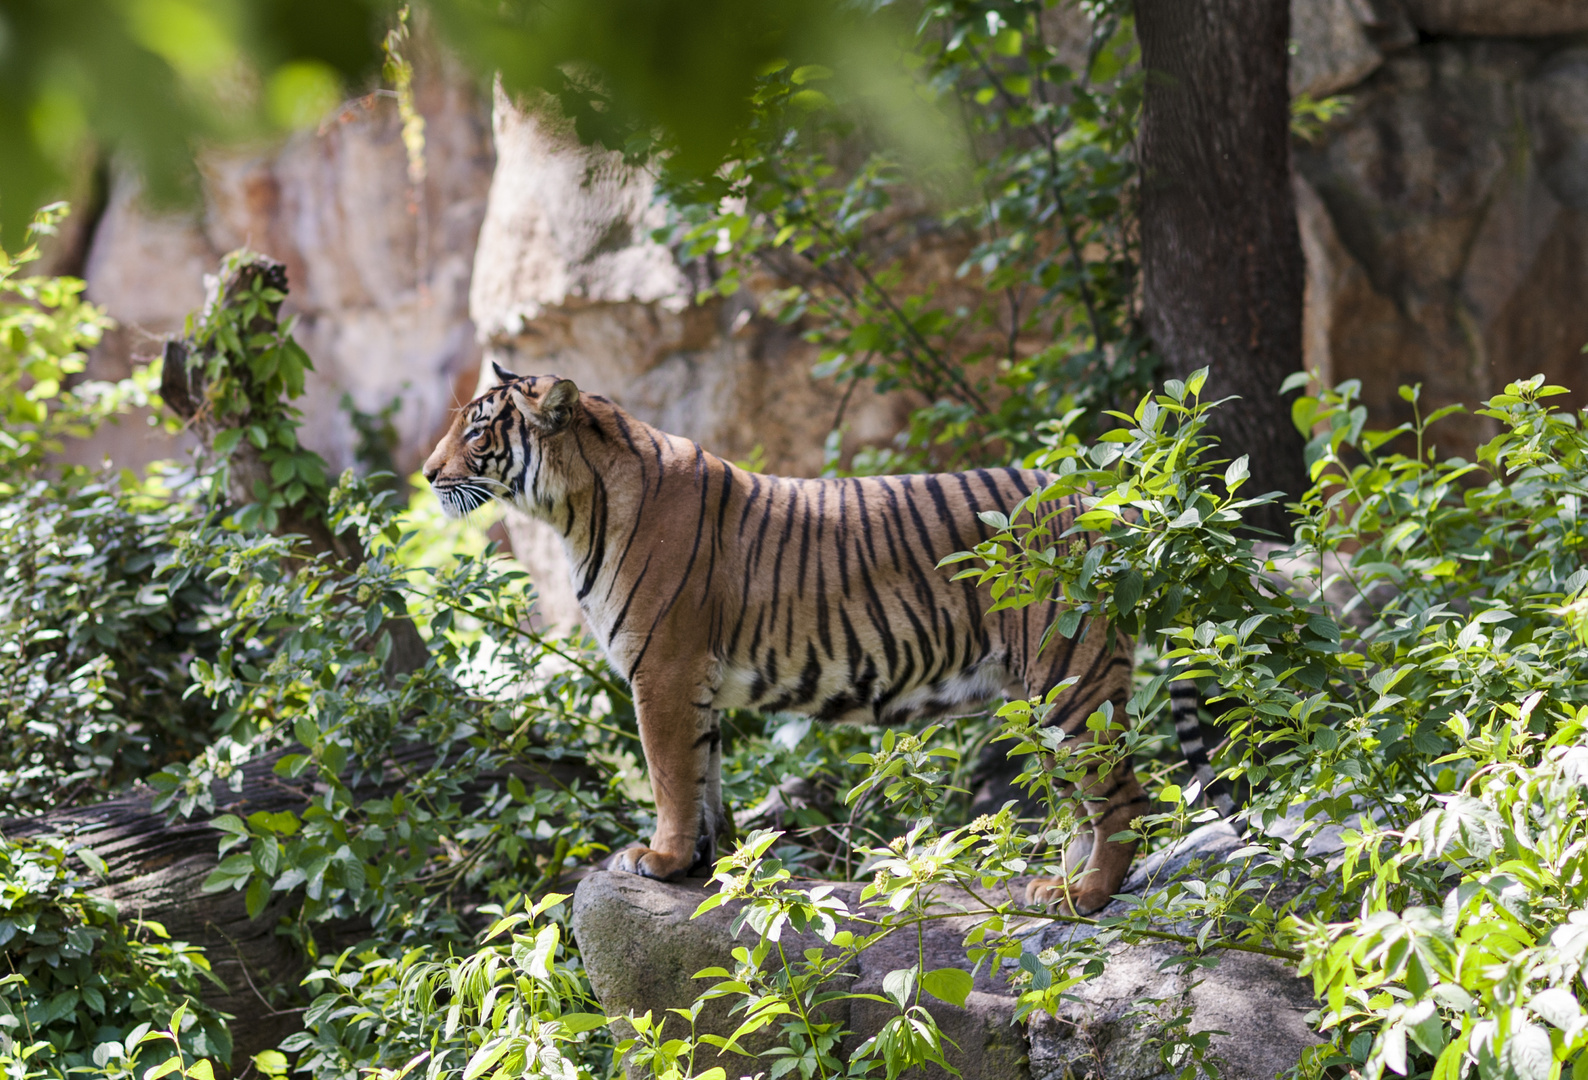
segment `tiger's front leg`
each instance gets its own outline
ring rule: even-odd
[[[610,863],[614,869],[663,880],[679,877],[698,867],[710,867],[715,861],[718,844],[731,840],[734,826],[721,801],[721,733],[719,717],[708,701],[702,703],[695,698],[705,692],[700,686],[681,688],[647,680],[636,680],[634,689],[641,738],[657,812],[656,828],[649,846],[635,845],[618,853]]]

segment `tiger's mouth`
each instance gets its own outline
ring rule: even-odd
[[[495,483],[481,476],[461,479],[436,479],[431,485],[437,497],[445,517],[452,519],[465,518],[491,501],[493,497],[487,485]]]

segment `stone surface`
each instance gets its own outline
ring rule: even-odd
[[[732,949],[739,944],[754,945],[753,932],[745,931],[736,940],[730,931],[734,912],[724,906],[691,920],[698,906],[710,893],[704,880],[668,884],[617,872],[597,871],[582,879],[575,892],[571,924],[595,992],[609,1015],[640,1015],[649,1010],[655,1018],[667,1017],[664,1033],[674,1038],[688,1035],[688,1023],[665,1010],[686,1007],[716,980],[695,980],[695,973],[714,966],[733,970]],[[697,1032],[729,1036],[744,1017],[730,1013],[735,999],[721,997],[705,1005],[697,1020]],[[745,1058],[729,1053],[718,1056],[705,1047],[695,1061],[697,1073],[718,1063],[736,1076]],[[793,956],[822,943],[817,936],[790,933],[783,938],[784,948]],[[769,1031],[743,1041],[746,1049],[756,1053],[773,1044]],[[846,1003],[828,1012],[827,1017],[848,1026],[850,1014]]]
[[[1294,44],[1289,74],[1291,92],[1320,99],[1358,84],[1382,64],[1385,55],[1414,43],[1417,35],[1398,0],[1291,0],[1291,34]]]
[[[1454,402],[1475,403],[1513,380],[1540,372],[1573,390],[1576,408],[1588,403],[1588,369],[1580,350],[1588,338],[1588,228],[1579,163],[1588,159],[1588,125],[1578,104],[1588,97],[1588,67],[1582,51],[1550,43],[1443,40],[1397,53],[1353,93],[1355,106],[1314,143],[1297,145],[1297,201],[1308,264],[1307,364],[1334,381],[1358,377],[1375,425],[1389,426],[1412,417],[1396,392],[1399,384],[1424,383],[1425,408]],[[1488,421],[1468,415],[1445,421],[1434,431],[1442,451],[1466,455],[1492,431]]]
[[[1532,37],[1588,32],[1588,0],[1402,0],[1408,13],[1418,29],[1431,34],[1504,37]]]
[[[1026,1025],[1012,1024],[1017,995],[1001,977],[979,970],[964,1009],[923,998],[944,1033],[959,1047],[946,1055],[968,1080],[1165,1080],[1179,1072],[1163,1064],[1166,1022],[1188,1004],[1192,1010],[1191,1032],[1215,1031],[1211,1048],[1227,1080],[1268,1080],[1294,1065],[1304,1049],[1318,1041],[1302,1019],[1313,1006],[1309,986],[1282,961],[1250,953],[1225,953],[1216,966],[1186,970],[1165,964],[1183,950],[1166,945],[1112,945],[1103,975],[1076,986],[1057,1017],[1040,1016]],[[695,921],[688,918],[711,888],[701,880],[667,884],[624,874],[600,872],[581,880],[574,898],[573,929],[594,988],[604,1007],[613,1014],[687,1006],[704,984],[689,977],[708,965],[730,967],[731,948],[755,941],[745,930],[736,941],[729,934],[734,908],[726,905]],[[973,921],[968,915],[936,921],[918,945],[913,934],[890,938],[861,955],[851,975],[854,992],[880,995],[888,972],[914,965],[924,951],[926,967],[968,966],[962,942]],[[1197,860],[1220,860],[1242,844],[1228,824],[1219,821],[1190,834],[1177,848],[1142,861],[1126,884],[1127,892],[1165,881]],[[890,1005],[857,999],[832,1015],[854,1032],[845,1045],[850,1051],[895,1013]],[[1039,951],[1093,931],[1073,924],[1034,922],[1025,930],[1032,950]],[[699,1031],[726,1034],[734,1024],[721,1001],[703,1011]],[[852,911],[858,911],[860,883],[834,885]],[[818,942],[809,935],[784,939],[790,955]],[[722,1062],[732,1076],[758,1070],[743,1058]],[[944,892],[942,902],[952,908],[953,894]]]
[[[203,302],[203,275],[214,271],[221,254],[245,245],[287,264],[291,291],[286,313],[297,316],[296,334],[317,365],[303,400],[304,439],[338,470],[352,462],[356,435],[339,404],[345,392],[362,411],[376,412],[399,397],[397,462],[403,471],[416,468],[446,420],[457,395],[472,391],[480,354],[466,309],[473,255],[493,165],[486,110],[470,82],[433,55],[421,60],[415,101],[427,122],[424,180],[411,183],[396,103],[376,94],[350,102],[315,131],[301,133],[275,149],[205,156],[202,211],[191,214],[154,214],[143,208],[135,182],[120,177],[95,232],[85,271],[89,297],[107,308],[120,325],[91,359],[90,377],[122,378],[136,360],[158,355],[161,338],[180,331],[184,316]],[[94,461],[107,454],[117,465],[135,465],[174,453],[171,442],[133,422],[72,450],[77,460]]]

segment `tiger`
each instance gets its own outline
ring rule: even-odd
[[[710,866],[735,829],[721,789],[722,710],[744,709],[877,724],[966,712],[1002,697],[1043,697],[1069,676],[1045,721],[1081,738],[1100,738],[1085,722],[1108,702],[1119,719],[1132,692],[1133,642],[1098,617],[1074,636],[1043,639],[1063,609],[1060,599],[992,612],[986,595],[938,564],[992,535],[981,512],[1009,513],[1016,502],[1048,487],[1050,475],[1023,468],[985,468],[956,473],[805,479],[755,473],[641,421],[608,399],[557,376],[520,376],[494,364],[498,384],[462,407],[422,469],[446,516],[460,518],[497,499],[549,524],[561,536],[582,615],[609,661],[631,687],[656,810],[653,836],[610,857],[609,868],[667,881]],[[1134,843],[1116,838],[1149,801],[1128,759],[1104,774],[1089,773],[1075,791],[1092,834],[1061,877],[1037,877],[1026,886],[1027,902],[1091,914],[1119,892],[1134,854]],[[1081,509],[1077,496],[1052,509],[1066,526]]]

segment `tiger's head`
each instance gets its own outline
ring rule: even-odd
[[[567,491],[570,481],[565,436],[582,414],[581,394],[574,382],[554,376],[518,376],[493,363],[499,383],[457,411],[451,426],[423,466],[423,474],[436,493],[445,516],[459,519],[495,499],[511,502],[537,516],[546,514]]]

